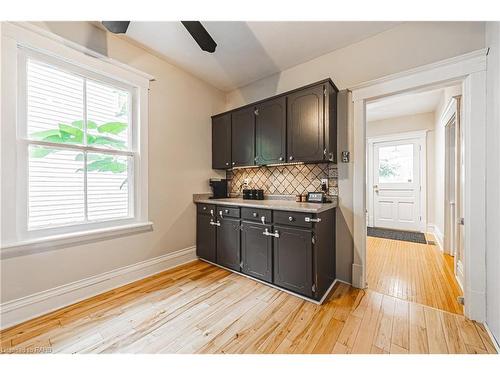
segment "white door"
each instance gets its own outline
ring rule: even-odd
[[[419,138],[390,141],[385,141],[374,143],[373,148],[373,204],[374,226],[378,227],[403,230],[416,231],[422,231],[420,202],[421,198],[421,173],[420,169],[421,145]]]

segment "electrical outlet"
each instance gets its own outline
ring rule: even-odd
[[[321,187],[322,191],[327,192],[328,190],[328,179],[321,179]]]

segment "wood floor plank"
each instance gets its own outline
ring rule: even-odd
[[[371,237],[367,237],[367,281],[369,289],[398,298],[403,299],[458,314],[463,314],[463,307],[457,301],[457,297],[463,294],[454,276],[453,257],[442,253],[436,245],[421,244],[404,241],[398,241]]]
[[[339,282],[323,305],[315,304],[241,276],[202,262],[194,262],[124,286],[0,332],[1,352],[24,353],[46,351],[57,353],[326,353],[342,354],[359,353],[425,353],[452,352],[481,353],[494,352],[494,347],[482,325],[469,321],[462,316],[434,309],[371,290],[360,290]],[[401,297],[411,298],[411,285],[397,284]],[[387,287],[385,279],[379,283]]]
[[[424,311],[426,326],[428,340],[429,354],[447,354],[448,350],[444,333],[443,328],[440,317],[440,313],[436,310],[428,307],[424,307]]]

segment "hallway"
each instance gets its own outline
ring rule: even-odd
[[[453,263],[453,257],[442,253],[437,245],[422,244],[371,237],[367,237],[367,280],[369,289],[388,295],[453,313],[463,315],[463,308],[457,301],[457,297],[463,294],[454,276]]]

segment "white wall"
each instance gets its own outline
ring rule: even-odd
[[[435,182],[434,184],[435,174],[434,168],[435,162],[434,154],[435,142],[434,137],[435,121],[435,113],[431,112],[398,117],[368,122],[366,132],[367,138],[378,136],[423,130],[427,130],[427,140],[426,144],[427,154],[426,170],[427,192],[427,220],[429,226],[434,224],[435,188]],[[369,193],[367,197],[367,202],[370,195]]]
[[[444,243],[445,213],[445,143],[446,139],[445,134],[445,124],[441,122],[441,118],[446,108],[453,96],[461,95],[462,90],[460,86],[453,86],[444,89],[438,108],[435,113],[435,141],[434,156],[435,160],[434,173],[434,216],[433,221],[435,228],[435,234],[439,237],[438,240],[442,244]]]
[[[211,168],[211,121],[210,116],[224,109],[225,94],[191,75],[140,48],[84,22],[52,22],[39,25],[63,36],[150,74],[157,78],[150,86],[149,107],[149,215],[154,224],[154,231],[106,241],[5,259],[1,260],[1,303],[48,289],[195,245],[195,207],[192,201],[192,193],[209,191],[208,180],[214,173]]]
[[[499,343],[500,339],[500,214],[500,195],[499,191],[500,183],[500,22],[488,22],[486,28],[486,45],[490,48],[487,60],[487,159],[486,170],[487,174],[486,181],[486,227],[487,239],[486,268],[487,276],[486,283],[487,303],[486,320],[489,328]]]

